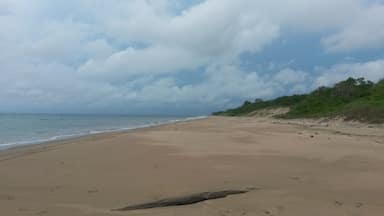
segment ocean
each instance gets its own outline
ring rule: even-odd
[[[158,116],[137,116],[115,115],[102,115],[58,114],[0,114],[0,150],[2,150],[17,146],[35,144],[51,141],[60,140],[88,135],[106,132],[121,131],[144,127],[152,126],[162,124],[191,119],[190,117]]]

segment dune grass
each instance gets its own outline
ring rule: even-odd
[[[235,116],[244,116],[255,111],[268,108],[289,107],[291,110],[287,113],[276,117],[279,118],[309,118],[332,117],[342,117],[348,120],[356,120],[371,123],[384,123],[384,79],[376,83],[368,81],[363,78],[354,79],[353,77],[336,84],[332,87],[321,87],[308,94],[288,96],[281,97],[271,100],[265,101],[257,99],[253,102],[246,101],[243,105],[237,108],[231,109],[225,111],[213,113],[214,115]]]

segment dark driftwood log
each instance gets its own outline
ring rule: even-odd
[[[207,192],[195,194],[180,197],[158,200],[159,201],[150,202],[136,205],[128,206],[123,208],[117,209],[112,210],[114,211],[124,211],[137,210],[154,208],[175,206],[188,205],[189,205],[201,202],[208,200],[224,198],[230,195],[241,194],[249,192],[248,190],[228,190],[224,191],[212,192]]]

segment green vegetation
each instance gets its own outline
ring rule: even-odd
[[[348,120],[355,120],[372,123],[384,123],[384,79],[376,83],[367,81],[363,78],[354,79],[353,77],[336,84],[332,87],[321,87],[314,91],[308,94],[288,96],[280,97],[272,100],[264,101],[258,98],[253,102],[247,101],[240,107],[221,112],[212,113],[215,115],[234,116],[246,116],[255,111],[269,108],[290,107],[290,112],[275,117],[282,118],[305,118],[334,117],[341,116]]]

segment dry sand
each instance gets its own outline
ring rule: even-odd
[[[349,127],[301,124],[297,122],[281,122],[255,118],[226,118],[212,117],[208,119],[177,123],[122,133],[104,134],[48,144],[19,148],[0,152],[0,216],[29,215],[68,216],[87,215],[103,216],[110,215],[235,215],[275,216],[279,215],[294,216],[356,216],[360,215],[375,216],[384,216],[384,128]],[[234,190],[255,188],[250,192],[207,201],[191,205],[120,212],[111,211],[111,209],[122,208],[128,205],[208,191]]]

